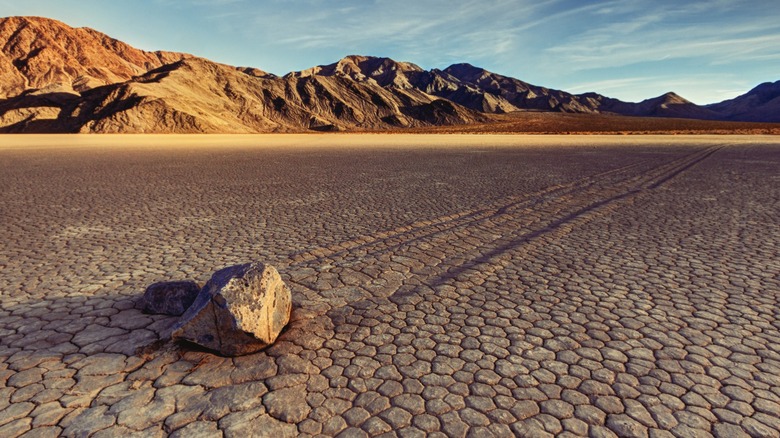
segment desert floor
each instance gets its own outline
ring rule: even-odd
[[[780,137],[693,136],[331,135],[243,136],[3,136],[0,145],[0,436],[124,436],[136,431],[141,436],[293,436],[297,435],[504,436],[780,436]],[[275,264],[289,284],[295,300],[294,321],[275,345],[258,354],[230,359],[164,340],[176,318],[146,315],[137,309],[137,298],[153,282],[190,279],[204,283],[217,268],[255,260]]]

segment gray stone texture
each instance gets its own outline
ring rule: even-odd
[[[182,315],[193,304],[201,289],[199,285],[192,281],[171,281],[169,282],[158,282],[151,285],[146,289],[141,301],[142,306],[144,313],[178,316]]]
[[[191,342],[226,356],[239,356],[256,352],[272,344],[289,321],[292,309],[292,300],[290,291],[274,267],[260,263],[252,263],[224,268],[216,272],[200,292],[195,301],[183,315],[174,328],[172,335],[173,339]]]

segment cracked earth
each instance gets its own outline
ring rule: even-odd
[[[5,137],[0,146],[0,437],[101,436],[403,436],[780,437],[780,140],[775,137],[590,137],[296,135],[235,137]],[[255,260],[275,265],[293,292],[293,321],[274,346],[252,355],[229,359],[165,340],[175,318],[141,313],[136,302],[147,286],[158,281],[195,280],[203,284],[216,269]]]

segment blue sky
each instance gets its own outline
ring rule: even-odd
[[[775,0],[608,0],[600,1],[548,0],[494,0],[472,1],[442,0],[111,0],[0,0],[0,16],[35,15],[58,19],[74,27],[89,26],[142,49],[184,51],[232,65],[255,67],[278,74],[333,62],[349,54],[387,56],[397,60],[413,62],[424,68],[444,68],[455,62],[466,62],[534,84],[578,93],[592,91],[629,101],[637,101],[673,91],[699,104],[713,103],[742,94],[761,82],[780,80],[780,4]]]

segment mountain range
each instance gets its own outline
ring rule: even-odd
[[[671,92],[636,104],[592,93],[574,94],[538,86],[464,63],[427,71],[414,64],[380,57],[348,56],[337,62],[279,76],[254,68],[229,66],[185,53],[142,51],[92,29],[70,27],[58,21],[39,17],[0,18],[0,132],[197,133],[233,133],[321,131],[390,130],[490,123],[507,119],[505,115],[538,112],[729,121],[780,122],[780,82],[762,84],[740,97],[711,105],[699,106]]]

